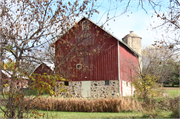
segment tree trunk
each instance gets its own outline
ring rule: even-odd
[[[8,118],[15,118],[15,111],[16,110],[12,109],[10,110],[10,114]]]
[[[18,115],[17,115],[19,119],[22,119],[23,117],[23,111],[21,109],[18,113]]]

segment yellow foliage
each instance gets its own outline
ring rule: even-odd
[[[158,92],[154,89],[159,85],[157,84],[158,78],[159,77],[148,74],[144,74],[142,75],[131,83],[134,85],[134,86],[136,90],[136,95],[137,95],[144,98],[144,99],[149,97],[152,96],[157,96],[157,94]]]
[[[7,83],[2,86],[7,87],[8,87],[8,84]]]

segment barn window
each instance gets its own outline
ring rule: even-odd
[[[77,69],[81,69],[82,68],[82,64],[77,64],[76,67]]]
[[[108,79],[107,81],[106,79],[105,84],[105,85],[109,85],[110,84]]]
[[[65,81],[64,84],[65,86],[69,86],[69,82],[67,81]]]
[[[88,30],[89,29],[88,22],[87,20],[86,20],[82,22],[82,30]]]

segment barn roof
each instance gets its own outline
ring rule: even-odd
[[[42,63],[36,66],[36,67],[30,75],[40,66],[43,64],[45,64],[47,66],[53,71],[55,67],[56,66],[52,63],[47,62],[43,61]]]
[[[6,70],[5,72],[5,70],[1,70],[1,72],[9,78],[11,78],[10,72],[9,74]]]
[[[4,74],[9,78],[11,78],[11,75],[14,73],[11,71],[5,70],[1,70],[3,74]],[[24,75],[19,72],[16,73],[17,78],[29,79],[27,78],[29,77],[24,76],[22,76]]]
[[[104,31],[113,37],[117,40],[120,42],[118,43],[120,43],[126,47],[127,48],[134,53],[139,56],[142,56],[134,50],[128,45],[124,42],[122,41],[118,38],[112,34],[108,31],[102,28],[95,23],[91,20],[88,18],[84,16],[76,23],[79,23],[82,19],[86,19],[93,23],[93,24],[97,26]],[[57,42],[60,38],[66,34],[67,32],[63,34],[55,41],[54,42],[53,44]],[[74,27],[74,25],[68,29],[69,30]],[[126,34],[125,38],[127,36]],[[137,37],[139,37],[138,35]],[[128,33],[128,35],[129,35],[129,34]],[[135,33],[135,35],[136,35],[136,34]]]

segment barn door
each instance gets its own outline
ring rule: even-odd
[[[91,92],[90,88],[91,84],[91,81],[82,81],[82,89],[81,94],[82,92],[82,97],[90,97]]]

